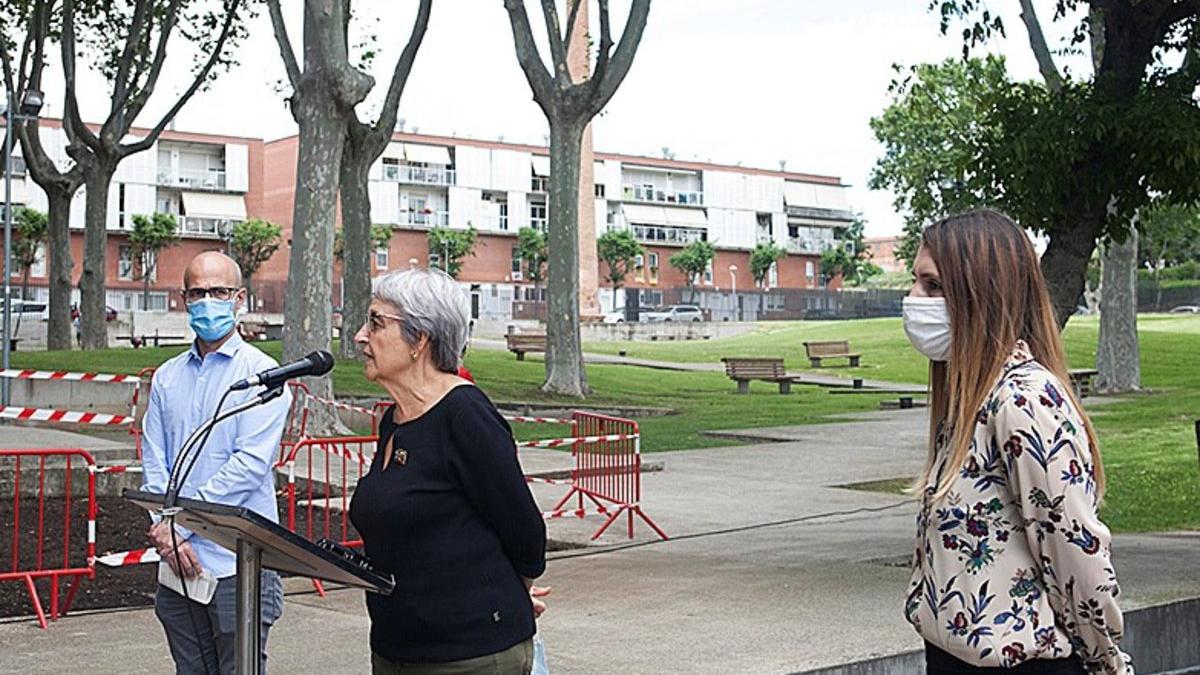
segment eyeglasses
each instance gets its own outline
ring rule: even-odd
[[[369,332],[372,333],[382,330],[386,327],[385,319],[392,319],[402,323],[403,317],[398,315],[383,313],[372,310],[368,314],[368,319],[366,323]]]
[[[197,302],[207,297],[211,297],[217,300],[223,301],[227,301],[237,293],[239,289],[232,287],[212,287],[208,288],[195,287],[185,289],[181,292],[188,303]]]

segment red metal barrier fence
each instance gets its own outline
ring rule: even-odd
[[[569,492],[550,511],[543,514],[547,519],[568,516],[585,517],[589,511],[608,517],[591,538],[598,539],[623,513],[628,517],[627,534],[630,539],[634,536],[634,514],[640,517],[661,539],[669,539],[666,534],[641,508],[641,474],[640,431],[637,423],[631,420],[586,412],[575,411],[572,415],[573,439],[559,439],[571,443],[573,462]],[[578,500],[576,508],[563,508],[574,496]],[[552,447],[549,441],[525,444]],[[584,499],[595,505],[590,510]]]
[[[24,581],[41,628],[47,628],[47,617],[37,593],[36,581],[47,577],[50,583],[50,621],[67,613],[83,578],[94,579],[96,502],[95,489],[95,460],[83,449],[0,449],[0,476],[12,476],[12,529],[7,533],[11,538],[0,581]],[[86,539],[82,546],[71,547],[72,503],[79,504],[72,491],[76,471],[86,475],[86,523],[75,524],[75,532],[86,526]],[[47,541],[46,532],[59,518],[62,523],[61,551],[57,541]],[[56,474],[60,461],[63,472],[62,485],[46,485],[52,468]],[[60,581],[69,577],[71,581],[65,601],[60,604]],[[61,490],[62,497],[53,494]],[[48,459],[55,464],[48,467]]]

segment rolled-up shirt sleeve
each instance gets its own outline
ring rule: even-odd
[[[523,476],[511,431],[499,413],[481,395],[466,400],[464,406],[455,416],[452,426],[453,447],[448,452],[449,469],[462,486],[469,503],[496,532],[502,547],[518,574],[529,579],[538,578],[545,570],[546,529],[544,521]]]
[[[1067,397],[1063,397],[1052,382],[1042,391],[1027,391],[1004,398],[992,420],[995,446],[1004,448],[1012,491],[1018,501],[1031,554],[1039,564],[1051,607],[1059,624],[1071,639],[1074,653],[1080,657],[1088,671],[1121,675],[1134,673],[1127,657],[1117,646],[1123,631],[1123,617],[1116,601],[1119,591],[1111,558],[1109,530],[1099,518],[1096,486],[1090,446],[1082,421]]]

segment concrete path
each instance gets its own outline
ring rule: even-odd
[[[550,611],[541,622],[553,673],[777,673],[792,672],[918,648],[921,643],[901,617],[901,601],[908,578],[915,506],[903,496],[856,491],[831,486],[916,474],[923,459],[925,416],[921,410],[858,414],[852,422],[770,430],[788,441],[653,455],[666,469],[643,477],[643,507],[674,539],[661,543],[639,522],[633,542],[611,530],[597,546],[553,553],[544,582],[554,587]],[[79,667],[94,672],[165,672],[170,666],[161,634],[151,609],[71,618],[43,633],[29,622],[0,624],[0,673],[58,672]],[[368,673],[367,624],[361,592],[336,589],[324,600],[308,593],[304,580],[290,580],[287,608],[269,643],[275,672]],[[1114,546],[1124,605],[1130,608],[1200,595],[1200,534],[1119,535]],[[548,525],[553,539],[584,543],[601,521],[593,517],[585,521],[555,520]],[[538,485],[534,491],[544,508],[565,491],[562,487]]]

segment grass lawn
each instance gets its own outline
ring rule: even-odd
[[[1095,419],[1110,480],[1103,516],[1116,531],[1200,529],[1200,484],[1193,424],[1200,416],[1200,317],[1145,315],[1139,318],[1143,384],[1150,392],[1126,397],[1114,404],[1096,408]],[[830,414],[876,409],[881,396],[832,396],[817,388],[795,387],[793,396],[779,396],[768,383],[755,383],[749,396],[736,396],[734,384],[720,373],[684,373],[596,363],[587,368],[595,402],[674,408],[679,415],[641,420],[646,452],[724,445],[730,442],[699,435],[702,430],[803,424],[821,421]],[[926,363],[908,344],[897,318],[839,322],[782,322],[763,325],[752,334],[727,339],[685,343],[591,343],[586,350],[613,354],[623,347],[632,357],[691,362],[717,362],[721,356],[783,356],[790,370],[808,370],[801,342],[810,339],[847,339],[863,356],[861,368],[825,368],[821,371],[899,382],[925,382]],[[551,401],[537,389],[544,375],[541,361],[518,362],[507,351],[471,350],[466,361],[488,394],[499,400]],[[14,367],[131,373],[177,354],[182,348],[123,349],[83,353],[13,353]],[[1064,335],[1072,366],[1092,366],[1099,323],[1094,317],[1075,317]],[[363,379],[358,363],[339,363],[334,370],[335,389],[341,395],[382,395],[378,389]],[[522,437],[547,437],[548,429],[517,429]],[[264,349],[278,359],[279,343],[263,343]]]

